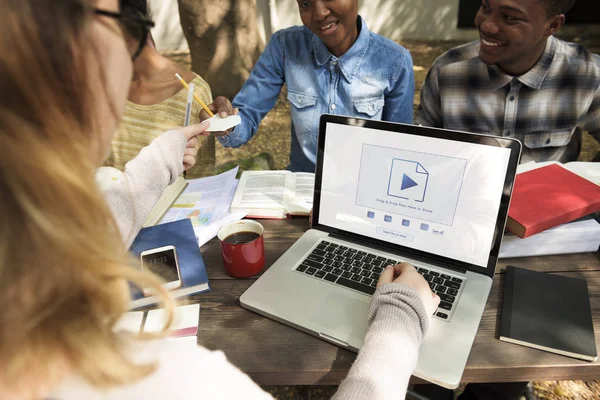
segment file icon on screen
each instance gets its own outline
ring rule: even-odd
[[[420,163],[416,161],[394,158],[392,161],[388,186],[387,194],[394,197],[410,200],[417,202],[423,202],[425,198],[429,176],[429,172]]]

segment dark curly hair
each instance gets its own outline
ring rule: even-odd
[[[152,19],[151,11],[148,4],[148,0],[119,0],[121,12],[124,15],[142,16],[148,19]],[[124,26],[130,35],[135,37],[137,31],[132,31],[131,28],[138,28],[134,25],[135,26],[127,25]]]
[[[567,13],[572,7],[575,4],[576,0],[540,0],[546,4],[547,14],[550,16],[556,15],[563,14]]]

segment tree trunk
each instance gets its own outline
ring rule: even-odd
[[[232,99],[242,86],[259,56],[263,45],[258,32],[255,0],[178,0],[182,27],[190,48],[192,63],[192,70],[201,76],[209,83],[214,97],[225,96]]]

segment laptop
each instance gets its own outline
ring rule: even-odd
[[[243,307],[353,351],[361,349],[368,326],[367,314],[379,275],[385,266],[402,262],[411,262],[441,298],[427,336],[421,346],[415,376],[450,389],[458,386],[465,367],[492,284],[521,150],[521,142],[512,139],[463,132],[326,114],[321,117],[318,141],[313,211],[313,227],[302,235],[239,299]]]

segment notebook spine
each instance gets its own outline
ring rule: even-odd
[[[504,282],[503,299],[503,303],[501,320],[500,331],[500,337],[510,337],[512,314],[513,293],[514,287],[514,281],[515,267],[511,266],[507,266],[505,270]]]

